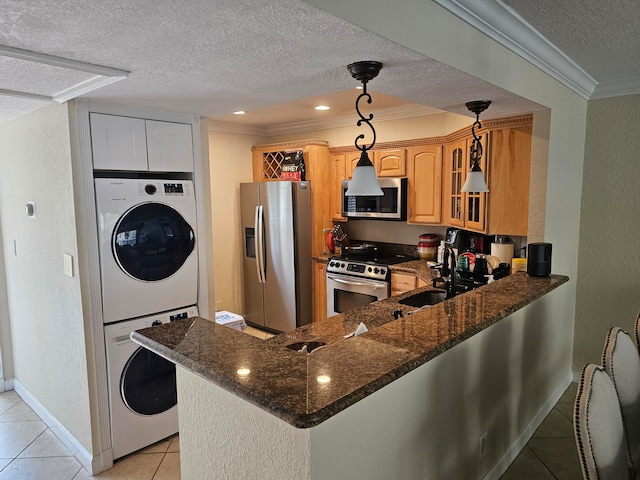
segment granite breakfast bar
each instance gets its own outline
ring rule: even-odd
[[[519,273],[420,311],[397,301],[429,287],[424,287],[263,341],[197,317],[132,333],[133,340],[177,364],[180,413],[181,465],[184,478],[421,478],[481,478],[499,463],[506,450],[566,387],[570,372],[553,367],[562,341],[555,338],[553,325],[562,321],[539,300],[569,279],[563,276],[536,278]],[[303,341],[320,341],[327,344],[307,355],[286,346]],[[363,322],[370,331],[355,337],[343,338]],[[403,316],[395,320],[393,314],[399,310]]]

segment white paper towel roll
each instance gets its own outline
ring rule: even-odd
[[[511,263],[514,253],[514,243],[491,243],[491,255],[496,257],[500,259],[501,263]]]

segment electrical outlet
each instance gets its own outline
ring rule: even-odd
[[[64,272],[68,277],[72,277],[74,276],[73,267],[73,256],[65,253],[63,259],[64,257]]]
[[[486,432],[480,437],[479,448],[479,458],[480,460],[485,456],[487,447],[487,437],[488,433]]]

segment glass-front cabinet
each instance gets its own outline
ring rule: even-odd
[[[447,197],[445,203],[445,223],[465,229],[477,231],[484,231],[486,214],[486,193],[466,193],[461,191],[471,166],[469,156],[472,139],[468,138],[462,138],[448,145],[445,164],[445,190]],[[483,173],[487,175],[486,148],[480,163]],[[486,131],[482,136],[483,147],[486,146]]]

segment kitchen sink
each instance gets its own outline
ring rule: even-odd
[[[400,305],[401,304],[407,305],[415,307],[421,307],[433,305],[437,304],[445,300],[446,292],[442,291],[434,290],[428,290],[423,292],[412,295],[401,300],[399,300]]]
[[[310,353],[315,349],[323,346],[327,344],[325,342],[317,341],[310,341],[306,342],[296,342],[285,346],[288,348],[296,351],[300,351],[305,345],[307,348],[305,352]]]

